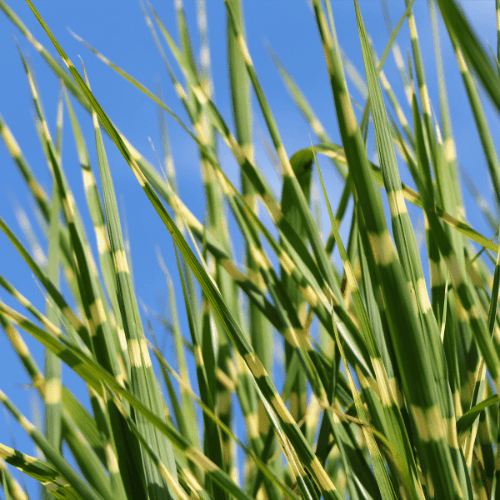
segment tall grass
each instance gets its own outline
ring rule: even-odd
[[[55,136],[51,135],[33,70],[20,52],[33,102],[35,122],[52,183],[47,193],[24,157],[21,144],[0,116],[0,134],[32,197],[44,233],[47,258],[41,262],[0,216],[0,228],[38,281],[47,301],[43,311],[3,276],[0,265],[0,283],[14,308],[0,299],[0,323],[43,402],[43,427],[33,425],[0,389],[0,401],[41,450],[39,459],[0,443],[0,477],[6,499],[25,499],[28,493],[11,472],[13,466],[41,483],[48,498],[124,500],[197,499],[491,499],[500,498],[500,430],[498,412],[500,381],[500,318],[497,311],[500,275],[500,252],[496,239],[500,201],[500,163],[479,94],[482,89],[500,112],[499,56],[486,51],[455,0],[429,0],[439,90],[437,103],[431,104],[413,7],[409,0],[382,53],[374,52],[363,19],[363,5],[354,0],[357,34],[365,67],[356,69],[341,53],[335,26],[335,2],[312,0],[312,9],[324,55],[341,142],[335,144],[276,53],[271,55],[294,101],[311,127],[311,147],[288,152],[247,46],[242,0],[224,0],[227,19],[227,64],[233,117],[224,116],[215,105],[204,0],[198,0],[198,28],[188,26],[182,2],[176,2],[177,34],[170,33],[151,5],[142,10],[188,120],[184,123],[161,98],[84,41],[80,40],[100,59],[156,104],[174,126],[184,129],[199,157],[206,199],[206,216],[200,221],[179,197],[165,120],[161,120],[164,172],[149,163],[119,130],[94,95],[85,67],[70,58],[30,0],[28,4],[53,45],[44,48],[3,0],[0,7],[62,82]],[[150,314],[144,314],[134,286],[124,220],[115,191],[104,133],[123,157],[175,244],[175,261],[150,263],[166,275],[172,321],[164,321],[174,340],[174,359],[161,350]],[[480,140],[495,195],[495,207],[486,207],[470,176],[464,177],[495,237],[490,239],[470,226],[463,209],[462,172],[456,153],[449,102],[439,40],[450,37],[468,100]],[[254,112],[263,114],[271,151],[282,172],[282,191],[277,197],[255,159]],[[62,162],[63,114],[69,115],[81,169],[87,207],[77,205]],[[407,102],[400,102],[383,69],[392,51],[402,78]],[[242,172],[238,188],[226,174],[217,144],[224,142]],[[84,381],[88,395],[77,394],[61,380],[63,362]],[[21,329],[45,346],[45,367],[40,368],[21,337]],[[419,246],[419,232],[407,211],[408,203],[416,206],[425,219],[425,245]],[[84,137],[75,106],[84,106],[94,127],[94,137]],[[323,180],[323,170],[333,168],[342,187],[338,198]],[[407,25],[412,43],[403,53],[396,41],[400,28]],[[350,94],[355,87],[364,100],[358,113]],[[327,207],[327,217],[317,214],[317,192]],[[283,346],[284,358],[274,357],[276,337]],[[244,241],[244,259],[234,251],[236,241]],[[413,188],[401,182],[401,172],[410,173]],[[169,274],[179,275],[181,286],[176,291]],[[191,43],[196,28],[201,57]],[[342,241],[338,226],[348,227],[348,239]],[[448,33],[439,32],[438,16],[442,17]],[[86,148],[95,140],[96,158]],[[232,235],[229,216],[240,232]],[[97,243],[97,261],[90,249]],[[338,250],[340,266],[331,256]]]

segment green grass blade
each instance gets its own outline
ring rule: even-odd
[[[172,320],[172,325],[175,341],[176,356],[179,372],[186,387],[191,387],[189,376],[188,367],[185,356],[183,338],[179,322],[174,287],[165,264],[160,255],[159,261],[166,278],[170,303],[170,308]],[[198,434],[198,429],[190,424],[196,417],[195,411],[191,399],[183,386],[180,387],[181,395],[182,409],[176,417],[179,430],[182,434],[188,436],[194,446],[200,448],[200,440]],[[194,299],[193,295],[189,293],[192,302]]]
[[[228,57],[232,107],[237,139],[240,146],[246,157],[254,163],[254,148],[253,141],[250,84],[245,68],[244,62],[239,51],[235,36],[228,17],[227,23]],[[255,304],[249,303],[249,327],[252,345],[268,373],[272,372],[273,361],[272,350],[272,335],[269,322]],[[245,408],[246,418],[257,416],[258,424],[258,429],[261,439],[267,434],[270,425],[261,402],[259,401],[251,384],[248,384],[246,399],[249,405]],[[241,172],[241,192],[254,212],[258,214],[258,203],[257,194],[253,185],[244,172]],[[258,265],[252,257],[250,248],[247,243],[246,252],[246,265],[250,272],[259,273]],[[232,0],[235,14],[243,28],[243,6],[241,0]],[[276,491],[267,491],[271,498],[277,498]],[[280,472],[279,460],[274,467],[275,472]],[[255,435],[254,444],[256,447],[261,440],[257,440]]]
[[[21,425],[31,438],[42,451],[49,461],[50,460],[71,486],[83,499],[94,500],[102,500],[102,498],[111,498],[111,491],[101,491],[102,496],[92,488],[84,482],[81,478],[66,461],[55,447],[50,444],[40,432],[36,430],[32,423],[27,420],[12,403],[3,391],[0,391],[0,400],[5,407]],[[7,457],[2,458],[7,459]]]
[[[373,336],[366,312],[356,282],[353,271],[342,242],[331,208],[323,181],[319,165],[317,165],[323,192],[326,201],[332,227],[344,266],[348,282],[351,288],[358,313],[361,317],[362,329],[366,339]],[[373,436],[368,430],[365,435],[375,471],[375,475],[383,498],[396,498],[395,493],[387,472],[381,458],[380,452]],[[368,422],[368,416],[363,406],[358,392],[355,386],[339,336],[337,335],[337,344],[342,356],[347,373],[359,418],[366,423]],[[384,377],[384,370],[378,358],[372,358],[372,363],[378,376]],[[386,399],[384,402],[386,405],[391,404],[390,400],[388,381],[381,380],[378,382],[387,386],[381,390]],[[371,344],[372,355],[376,348],[372,342]]]
[[[377,146],[392,217],[393,232],[400,259],[408,281],[408,287],[415,293],[419,316],[422,318],[423,330],[426,335],[432,362],[433,371],[439,393],[438,403],[444,419],[447,439],[463,491],[467,491],[467,484],[465,479],[455,426],[454,408],[448,386],[448,378],[446,361],[440,341],[438,326],[432,310],[425,283],[422,265],[420,261],[417,243],[401,191],[401,185],[395,153],[392,144],[389,122],[385,110],[381,91],[376,78],[376,68],[371,56],[371,51],[359,10],[357,9],[358,21],[369,90],[371,100]],[[415,466],[410,465],[411,469],[415,474]],[[403,456],[408,456],[402,447]]]
[[[2,483],[4,490],[6,500],[29,500],[27,495],[20,485],[10,473],[3,460],[0,463],[0,474]]]
[[[80,127],[67,94],[66,99],[75,138],[80,164],[82,168],[82,174],[86,197],[93,223],[101,267],[101,272],[108,296],[113,310],[106,309],[109,326],[111,327],[113,340],[109,343],[119,341],[119,346],[115,344],[115,349],[111,350],[111,365],[124,381],[130,379],[130,362],[127,351],[125,335],[123,329],[123,322],[117,299],[116,280],[114,273],[113,263],[109,240],[106,231],[104,216],[100,197],[91,165],[87,149]],[[121,368],[123,364],[125,371]]]
[[[206,367],[213,372],[215,365],[214,353],[211,343],[208,348],[203,344],[194,319],[191,308],[189,298],[187,294],[187,289],[178,254],[176,254],[178,267],[182,283],[184,298],[194,352],[198,379],[198,385],[202,401],[213,411],[215,410],[215,401],[214,384],[209,384]],[[221,438],[218,429],[214,424],[212,420],[204,418],[204,424],[205,454],[220,468],[224,470],[225,468]],[[220,496],[221,499],[227,498],[225,492],[216,485],[212,488],[208,487],[212,495]]]
[[[103,191],[107,233],[110,241],[115,273],[118,285],[118,301],[122,317],[131,365],[131,384],[136,395],[140,398],[160,417],[163,413],[161,398],[151,363],[150,355],[146,344],[138,307],[134,293],[127,260],[124,250],[124,245],[118,209],[110,172],[96,114],[93,111],[93,117]],[[176,478],[176,473],[171,445],[141,416],[137,420],[141,434],[143,432],[162,462],[167,466],[171,474]],[[172,494],[169,486],[165,487],[157,469],[148,454],[142,451],[141,455],[146,479],[147,489],[153,498],[171,498]]]
[[[4,304],[0,300],[0,312],[9,320],[19,325],[53,352],[99,394],[103,393],[103,383],[107,384],[114,392],[121,396],[163,434],[170,439],[173,445],[207,472],[220,484],[238,498],[248,500],[248,496],[239,491],[232,480],[196,448],[192,447],[188,441],[169,423],[154,414],[117,380],[72,342],[63,336],[61,332],[53,325],[46,325],[48,332],[42,329]],[[126,413],[122,403],[115,398],[115,403],[122,414]]]
[[[65,479],[61,477],[58,471],[51,465],[43,461],[25,454],[1,444],[0,445],[0,457],[8,463],[17,468],[26,474],[40,482],[53,496],[59,500],[73,500],[82,498]],[[28,499],[26,495],[21,498]]]
[[[430,374],[430,360],[423,344],[423,335],[406,282],[403,271],[385,223],[380,196],[375,189],[371,171],[347,91],[340,60],[338,54],[338,45],[334,31],[330,33],[319,2],[315,1],[314,6],[318,24],[324,45],[340,129],[348,162],[350,166],[375,260],[386,299],[392,306],[387,308],[387,312],[391,336],[402,376],[404,389],[418,430],[421,459],[427,463],[426,469],[433,477],[433,483],[437,495],[440,490],[443,495],[459,498],[461,494],[457,483],[449,450],[445,442],[444,423],[437,404],[435,383]],[[402,327],[408,334],[402,339],[397,333]],[[439,433],[433,433],[441,425]],[[411,372],[412,380],[407,378]],[[405,318],[403,326],[401,318]],[[420,380],[417,384],[415,376]]]
[[[484,88],[489,95],[494,105],[500,110],[500,78],[496,70],[465,16],[454,0],[437,0],[442,15],[451,38],[456,40],[466,60],[474,70],[481,82]]]
[[[62,408],[61,403],[62,388],[61,375],[61,361],[49,351],[46,355],[45,363],[46,391],[45,406],[46,404],[45,423],[45,434],[48,440],[55,448],[59,448],[61,444],[61,426],[62,422],[61,417]],[[57,285],[59,281],[59,272],[60,260],[59,253],[60,249],[59,242],[59,218],[61,206],[61,202],[59,192],[57,186],[54,186],[51,207],[47,276],[49,280]],[[48,319],[52,322],[57,325],[58,321],[58,313],[48,302],[46,314]],[[60,153],[60,147],[57,152]]]

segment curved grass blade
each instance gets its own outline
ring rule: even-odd
[[[302,433],[307,434],[306,422],[305,418],[307,406],[306,379],[305,372],[299,370],[296,374],[294,383],[291,390],[290,399],[290,411],[294,419],[298,422],[303,420]],[[313,157],[311,151],[305,150],[294,154],[290,159],[290,163],[298,180],[307,202],[310,203],[310,196],[312,176]],[[300,212],[297,207],[292,192],[285,181],[282,189],[281,207],[283,214],[296,229],[297,233],[307,245],[307,231],[303,224]],[[285,269],[281,268],[281,278],[285,292],[291,302],[291,306],[296,310],[299,321],[303,324],[306,316],[306,302],[302,294]],[[290,343],[285,342],[285,370],[288,371],[294,349]]]
[[[499,396],[496,394],[486,399],[469,410],[457,421],[457,430],[460,435],[466,432],[471,428],[475,421],[479,416],[482,411],[491,406],[498,403],[500,400]]]
[[[469,430],[474,424],[481,411],[498,401],[498,396],[496,395],[486,399],[480,403],[477,403],[478,399],[482,399],[483,388],[485,382],[482,380],[479,388],[475,391],[471,409],[464,414],[457,423],[457,428],[459,433],[462,434]],[[497,256],[497,260],[495,268],[488,320],[488,326],[490,334],[493,334],[493,331],[496,325],[498,300],[500,284],[500,251]]]
[[[76,500],[81,498],[73,488],[60,474],[53,466],[43,461],[25,454],[1,444],[0,445],[0,457],[8,463],[17,468],[26,474],[40,482],[57,500]],[[23,498],[27,499],[26,494]]]
[[[196,448],[192,447],[188,441],[169,423],[154,414],[129,391],[123,387],[119,381],[87,355],[69,339],[65,338],[57,328],[52,325],[47,325],[48,332],[42,329],[11,309],[0,301],[0,313],[23,328],[46,347],[53,352],[99,394],[104,395],[103,383],[108,385],[115,393],[121,396],[138,412],[142,415],[164,435],[171,441],[173,445],[191,460],[205,470],[214,480],[237,498],[243,500],[249,500],[248,496],[243,493],[228,476]],[[124,411],[123,404],[115,398],[115,403],[118,403],[120,412]]]
[[[85,431],[78,418],[73,421],[71,417],[78,417],[75,412],[79,404],[69,391],[63,387],[63,402],[66,410],[62,413],[63,435],[80,469],[91,485],[98,490],[100,483],[105,484],[106,492],[110,488],[108,479],[102,465],[104,461],[104,451],[96,429],[94,438]],[[0,313],[0,322],[10,341],[32,381],[32,386],[36,388],[43,399],[45,398],[45,378],[39,369],[22,338],[10,321]],[[71,404],[67,405],[69,396]],[[94,428],[95,423],[91,423]]]
[[[228,57],[232,107],[237,139],[240,146],[245,155],[253,163],[255,159],[254,154],[250,84],[245,68],[244,62],[239,51],[235,36],[228,17],[227,22]],[[269,374],[272,372],[273,362],[272,336],[269,322],[252,301],[249,305],[249,328],[253,346],[258,357]],[[256,414],[258,422],[258,430],[261,440],[252,439],[256,449],[260,449],[264,438],[268,431],[270,425],[262,405],[250,383],[246,383],[248,407],[246,409],[247,418],[252,418]],[[241,172],[241,191],[253,211],[258,215],[258,202],[256,190],[244,172]],[[259,273],[258,265],[252,257],[250,247],[247,242],[246,251],[246,265],[251,273]],[[243,14],[242,0],[232,0],[235,13],[244,31]],[[277,497],[277,491],[266,490],[271,499]],[[273,469],[276,473],[280,473],[279,460]]]
[[[371,102],[378,151],[392,218],[393,232],[401,263],[408,282],[408,287],[416,297],[417,310],[423,324],[423,332],[426,337],[438,394],[438,403],[443,419],[446,435],[462,490],[468,491],[467,482],[456,433],[454,409],[448,382],[448,368],[441,343],[438,325],[433,312],[427,291],[415,236],[401,191],[401,182],[391,138],[389,122],[386,114],[381,91],[378,83],[376,70],[359,8],[356,3],[356,10]],[[412,457],[404,448],[409,446],[409,441],[402,441],[400,451],[403,457]],[[416,468],[414,463],[409,462],[409,468],[415,476]],[[404,426],[401,426],[402,435],[405,436]]]
[[[307,202],[296,178],[281,140],[279,132],[266,98],[258,78],[244,37],[241,32],[241,28],[235,17],[231,4],[225,0],[225,5],[230,16],[240,52],[244,60],[246,67],[269,131],[284,173],[284,183],[288,183],[290,191],[296,199],[302,217],[307,230],[308,236],[322,276],[320,283],[324,280],[326,286],[333,291],[336,296],[340,298],[340,290],[334,275],[333,267],[324,249],[320,236],[308,207]],[[276,225],[285,232],[286,236],[293,235],[295,245],[298,239],[295,231],[291,232],[281,211],[270,210]]]
[[[477,89],[472,76],[469,71],[468,66],[456,41],[456,38],[452,36],[451,38],[460,71],[471,107],[480,139],[486,159],[494,189],[498,208],[500,206],[500,164],[494,143],[479,96]]]
[[[182,236],[173,223],[171,218],[146,180],[128,149],[116,131],[113,132],[112,137],[133,170],[143,188],[157,210],[163,221],[175,237],[176,244],[180,245],[180,249],[199,281],[209,289],[204,291],[210,297],[212,305],[236,346],[245,359],[253,373],[259,386],[270,400],[278,413],[288,435],[296,444],[301,443],[300,447],[304,454],[303,460],[318,484],[326,498],[336,498],[335,488],[307,444],[303,439],[294,422],[282,402],[271,381],[249,345],[223,302],[220,302],[220,297],[211,280],[195,258]],[[57,48],[65,62],[92,104],[101,119],[107,126],[111,126],[109,120],[102,110],[74,67],[62,50],[32,5],[30,3],[31,8]]]
[[[124,137],[120,135],[120,138],[130,150],[144,174],[158,191],[177,211],[181,211],[187,220],[190,228],[201,238],[202,226],[166,184],[160,180],[157,174],[154,170],[130,144]],[[263,199],[271,213],[280,218],[281,212],[260,174],[247,159],[241,166],[249,177]],[[240,286],[247,286],[249,282],[241,278],[241,273],[232,265],[230,261],[225,259],[225,253],[209,233],[207,237],[211,252],[223,259],[222,263]],[[307,252],[298,239],[294,229],[287,223],[286,219],[281,219],[283,229],[295,246],[301,253],[302,258],[306,258]],[[188,131],[192,138],[198,143],[204,154],[211,158],[210,154],[204,146]],[[109,130],[106,120],[103,125],[108,134],[117,133],[116,129]],[[235,140],[230,134],[227,139],[234,148]],[[237,147],[234,155],[241,160],[241,155]],[[123,75],[144,90],[145,89],[125,74]],[[315,272],[316,277],[322,282],[321,273]],[[84,104],[80,94],[75,93],[76,97]],[[159,102],[167,111],[171,112],[163,103]],[[153,98],[156,99],[150,92],[144,91]],[[313,263],[309,258],[309,268]],[[272,320],[272,315],[268,315],[268,319]],[[104,61],[114,67],[108,60]],[[38,49],[41,45],[35,44]],[[224,130],[229,133],[223,124]],[[256,297],[251,296],[252,300]]]
[[[213,350],[203,349],[201,341],[192,312],[188,295],[183,271],[182,270],[180,261],[176,248],[176,253],[177,263],[181,280],[188,319],[189,327],[191,334],[193,348],[195,356],[198,384],[202,400],[213,412],[215,409],[215,395],[208,381],[207,372],[205,366],[205,358],[209,369],[215,367],[215,362]],[[206,455],[220,468],[224,471],[225,467],[221,437],[217,427],[212,420],[204,418],[204,434]],[[209,485],[208,489],[212,495],[220,495],[220,498],[226,498],[226,493],[216,485],[212,489]]]
[[[149,196],[153,198],[156,203],[158,208],[160,208],[162,204],[158,205],[159,201],[155,196],[154,192],[148,190],[149,186],[145,183],[145,179],[140,175],[140,172],[132,159],[128,150],[121,141],[121,138],[115,133],[118,140],[118,145],[123,147],[124,152],[126,157],[130,160],[131,165],[134,169],[134,173],[139,176],[141,183],[145,188]],[[270,382],[266,375],[262,381],[263,372],[260,365],[254,357],[251,351],[247,353],[247,362],[250,366],[250,367],[254,369],[254,375],[257,373],[258,380],[264,388]],[[319,484],[322,484],[323,489],[327,488],[327,492],[332,490],[331,484],[327,477],[328,476],[324,476],[321,468],[317,467],[313,460],[309,465],[312,469],[312,472],[316,475],[317,479],[319,476]],[[278,407],[281,413],[282,420],[286,415],[286,420],[290,419],[288,415],[284,406],[281,406],[277,403],[274,404],[278,404]],[[166,212],[163,212],[163,216],[166,220],[171,221],[171,220]],[[106,118],[102,113],[102,111],[97,104],[96,109],[101,112],[100,114]],[[175,232],[176,229],[174,225],[172,229],[177,237],[181,236]],[[239,338],[240,342],[244,343],[240,333]],[[86,88],[83,82],[80,77],[80,81],[83,87]],[[71,69],[77,74],[72,65],[70,65]],[[225,319],[230,322],[227,324],[232,324],[232,320]],[[223,310],[224,315],[229,313],[223,309]],[[180,241],[184,242],[183,241],[182,236]],[[207,281],[211,284],[211,280]],[[212,289],[212,293],[216,289]],[[292,431],[294,428],[292,426]]]
[[[267,478],[272,479],[275,483],[288,498],[296,498],[292,492],[285,484],[281,483],[279,478],[272,472],[268,468],[259,457],[243,444],[237,437],[208,406],[204,404],[202,400],[198,398],[191,388],[186,385],[179,374],[177,374],[161,354],[158,351],[157,355],[158,359],[162,365],[168,369],[168,370],[185,390],[189,397],[198,404],[206,415],[228,436],[235,441],[248,457],[256,463],[259,469],[263,471]]]
[[[379,276],[386,302],[392,304],[386,308],[390,332],[403,382],[404,389],[418,433],[419,453],[425,471],[431,475],[436,494],[459,499],[461,494],[448,447],[445,442],[444,423],[437,403],[435,382],[431,374],[430,360],[423,342],[423,333],[406,282],[404,274],[386,225],[380,195],[375,189],[370,166],[347,91],[339,54],[336,36],[332,22],[332,33],[328,28],[320,2],[315,0],[313,4],[324,48],[342,138],[354,184],[358,193],[359,205],[365,220],[374,258],[379,270]],[[407,332],[403,339],[398,333],[403,330]]]
[[[499,246],[466,223],[457,219],[448,213],[440,206],[436,204],[435,212],[438,217],[446,223],[470,239],[490,250],[497,252]],[[338,146],[333,144],[321,144],[314,147],[316,152],[339,159],[341,161],[347,163],[344,148]],[[420,193],[402,183],[402,191],[403,197],[416,206],[420,208],[424,207]],[[384,187],[384,183],[382,171],[377,165],[371,163],[372,172],[374,180],[380,187]],[[404,152],[408,161],[410,161],[411,155],[410,151],[405,148]]]
[[[160,254],[159,257],[159,263],[164,273],[167,284],[170,301],[170,308],[172,320],[172,325],[175,341],[176,357],[180,374],[186,387],[190,388],[191,384],[189,378],[188,366],[185,358],[183,337],[181,332],[178,318],[174,287],[166,266]],[[200,448],[200,442],[197,428],[191,424],[196,418],[195,410],[191,399],[182,385],[180,386],[181,395],[181,406],[171,398],[179,431],[190,439],[191,443],[198,448]],[[195,470],[194,472],[201,481],[202,479],[202,474],[200,470]],[[191,301],[194,296],[190,293]]]
[[[93,110],[93,119],[102,184],[106,219],[106,227],[111,247],[115,274],[117,282],[118,300],[122,317],[131,365],[131,382],[134,393],[159,417],[163,415],[162,400],[152,366],[149,352],[147,347],[129,270],[129,266],[126,258],[119,214],[112,180],[96,114]],[[138,427],[152,445],[153,449],[160,459],[168,468],[174,479],[177,477],[171,444],[146,420],[138,414],[137,419]],[[142,451],[141,455],[148,491],[152,498],[163,499],[169,499],[173,496],[169,485],[165,488],[157,468],[148,454]]]
[[[0,116],[0,134],[10,154],[14,160],[21,174],[31,191],[38,207],[46,220],[50,220],[50,212],[48,196],[41,185],[37,182],[31,169],[25,158],[19,145],[7,124],[6,124],[1,115]]]
[[[31,438],[42,451],[47,458],[51,461],[59,472],[71,486],[83,499],[94,500],[101,500],[104,498],[111,498],[111,491],[104,492],[104,496],[100,495],[91,487],[85,483],[66,461],[55,447],[52,446],[45,438],[18,410],[4,393],[0,389],[0,401],[21,425],[25,431],[29,434]],[[5,460],[10,457],[1,457]]]
[[[400,428],[401,435],[398,435],[397,426],[402,427],[402,420],[396,405],[396,398],[391,388],[374,336],[356,281],[352,267],[339,234],[337,225],[333,215],[318,164],[318,171],[333,230],[342,259],[358,315],[362,319],[361,326],[370,350],[371,359],[379,386],[386,415],[389,421],[389,428],[392,433],[390,440],[398,451],[398,456],[406,457],[407,463],[399,461],[398,466],[399,471],[405,479],[405,487],[411,498],[422,498],[423,494],[416,480],[416,467],[412,460],[412,456],[407,451],[409,444],[404,430]],[[366,436],[370,453],[383,498],[390,498],[395,497],[395,493],[380,456],[380,452],[372,435],[367,429]],[[368,417],[360,400],[349,370],[348,376],[359,417],[364,423],[368,423]],[[339,345],[345,363],[347,362],[343,348]]]
[[[207,201],[207,209],[208,231],[212,233],[230,255],[231,242],[223,202],[222,192],[216,181],[214,166],[201,150],[200,158]],[[215,128],[210,119],[210,110],[208,104],[198,100],[195,88],[189,87],[190,104],[187,108],[194,129],[201,144],[216,157]],[[225,335],[218,335],[218,346],[213,346],[210,322],[210,312],[208,308],[204,314],[202,335],[204,346],[208,351],[218,350],[217,365],[224,373],[229,374],[229,367],[232,362],[229,345]],[[196,74],[197,72],[182,4],[176,4],[178,27],[181,39],[183,59],[178,62],[186,66],[188,74]],[[224,269],[220,262],[216,262],[216,281],[223,297],[237,319],[240,311],[234,282]],[[222,420],[229,425],[232,419],[232,405],[231,400],[224,386],[218,386],[219,400],[227,403],[218,405]],[[222,435],[224,459],[228,467],[236,474],[236,470],[230,444]],[[206,72],[200,76],[200,86],[204,94],[211,98],[212,87],[209,77]],[[213,371],[208,369],[209,384],[215,389],[215,380],[213,376]],[[206,57],[209,61],[209,48],[205,46]],[[206,448],[206,452],[209,456],[212,451],[210,445]],[[215,496],[225,496],[222,492],[214,492]],[[207,25],[205,15],[204,32]],[[200,34],[203,42],[203,33]]]
[[[21,56],[28,78],[36,110],[41,123],[42,139],[48,158],[49,165],[56,181],[55,185],[62,202],[63,212],[69,229],[71,245],[74,253],[75,265],[78,269],[77,279],[81,300],[80,304],[85,313],[86,319],[91,331],[91,335],[88,339],[88,346],[93,352],[99,362],[113,373],[118,374],[126,380],[125,374],[121,373],[107,317],[105,304],[98,282],[95,265],[87,243],[84,229],[74,202],[74,198],[68,185],[61,167],[61,159],[53,144],[42,110],[40,95],[36,90],[33,77],[22,55]],[[107,458],[111,464],[117,463],[110,429],[108,424],[104,405],[91,390],[91,401],[105,446],[108,453]],[[125,492],[119,475],[113,470],[111,480],[117,496],[123,497]],[[112,407],[111,420],[117,432],[120,426]],[[54,400],[54,389],[47,388],[46,398],[49,402]],[[126,439],[126,436],[121,436],[117,439]]]
[[[465,58],[474,70],[492,101],[496,107],[500,112],[500,78],[498,72],[491,62],[486,52],[478,40],[476,35],[465,16],[454,0],[437,0],[439,7],[447,28],[450,33],[450,39],[455,39],[460,47]]]
[[[179,50],[153,10],[155,17],[161,28],[189,83],[191,88],[196,95],[200,104],[208,104],[212,120],[235,157],[241,168],[253,184],[278,227],[279,231],[288,238],[304,260],[308,260],[310,268],[315,269],[313,262],[309,258],[307,250],[293,228],[283,216],[279,206],[261,173],[245,155],[215,106],[208,96],[204,94],[196,74],[189,72],[189,65],[183,64],[183,57]],[[122,71],[93,49],[89,47],[93,51],[107,64],[112,67],[148,95],[152,95],[144,87]],[[324,279],[324,273],[314,271],[318,281],[323,285]],[[336,282],[325,285],[326,293],[331,289],[337,290]],[[210,152],[197,140],[204,154],[210,159]],[[318,236],[313,234],[313,238],[319,246]],[[213,166],[217,169],[219,163],[213,162]],[[305,217],[310,217],[309,211],[305,213]],[[323,264],[328,267],[325,257]],[[242,38],[237,37],[239,45]]]
[[[113,331],[113,337],[119,339],[121,357],[118,362],[121,368],[122,362],[125,367],[120,376],[125,380],[130,379],[130,362],[126,348],[126,341],[123,329],[123,324],[117,298],[116,284],[109,241],[106,231],[103,211],[100,198],[84,138],[69,98],[65,91],[66,102],[69,112],[81,167],[84,186],[95,234],[101,267],[101,271],[107,294],[113,310],[107,313],[113,316],[113,321],[108,320]],[[114,327],[112,323],[117,323]]]

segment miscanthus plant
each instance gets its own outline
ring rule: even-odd
[[[41,265],[13,228],[0,219],[0,228],[34,275],[47,301],[43,311],[3,276],[0,264],[0,285],[17,305],[14,309],[0,299],[0,323],[43,402],[43,426],[35,426],[1,390],[0,401],[40,450],[38,458],[0,443],[0,479],[6,499],[27,499],[27,492],[12,473],[13,466],[43,484],[47,498],[98,500],[221,499],[489,499],[500,498],[500,431],[497,394],[500,389],[499,247],[497,243],[500,172],[495,146],[478,93],[481,88],[500,112],[499,55],[484,49],[455,0],[429,1],[439,82],[439,101],[431,104],[411,1],[393,30],[383,53],[374,53],[357,0],[352,38],[361,45],[364,65],[356,75],[337,43],[334,2],[312,0],[312,8],[323,49],[341,142],[334,143],[290,75],[274,55],[278,72],[310,126],[310,148],[287,152],[246,42],[241,0],[224,0],[227,16],[227,52],[233,116],[224,116],[213,101],[203,0],[199,2],[201,59],[197,58],[181,1],[176,3],[178,33],[170,33],[152,7],[144,7],[144,15],[189,121],[183,122],[160,98],[89,45],[91,51],[169,114],[173,126],[184,128],[199,156],[206,197],[206,218],[200,221],[177,194],[174,161],[166,147],[164,171],[149,163],[119,130],[94,95],[84,65],[70,59],[30,0],[26,0],[53,45],[44,48],[3,0],[0,7],[63,83],[55,134],[50,131],[31,66],[22,58],[33,101],[36,126],[52,181],[51,192],[44,190],[22,152],[23,137],[16,137],[0,117],[0,134],[30,193],[46,238],[47,260]],[[160,349],[150,317],[142,312],[134,287],[124,229],[103,140],[105,133],[119,151],[175,244],[175,260],[151,264],[181,279],[176,293],[170,280],[171,320],[167,325],[175,343],[175,362]],[[491,227],[491,240],[469,225],[463,209],[461,172],[455,149],[438,37],[447,35],[453,44],[465,90],[473,117],[487,163],[496,204],[488,208],[475,196]],[[255,160],[251,102],[265,118],[270,147],[282,172],[282,193],[274,193]],[[62,113],[69,116],[79,158],[87,206],[77,206],[62,163]],[[406,90],[400,101],[384,73],[384,64],[393,51]],[[222,140],[240,167],[241,182],[235,185],[227,175],[216,146]],[[88,394],[78,394],[60,381],[63,362],[84,381]],[[45,347],[45,368],[38,367],[20,333],[29,334]],[[408,204],[416,205],[425,219],[425,244],[417,244],[419,233],[406,211]],[[333,168],[342,183],[342,195],[335,200],[321,173],[325,168]],[[83,138],[76,107],[85,107],[95,135]],[[412,42],[404,58],[395,38],[405,24]],[[318,191],[327,208],[323,223],[315,213],[310,193]],[[273,359],[273,337],[283,344],[284,357]],[[244,260],[234,253],[234,239],[245,242]],[[401,183],[400,170],[409,171],[414,187]],[[355,104],[349,94],[356,85],[364,100]],[[441,16],[448,33],[438,33],[437,16]],[[339,224],[349,227],[346,242],[339,235]],[[93,159],[86,148],[95,140],[97,155]],[[229,216],[240,234],[229,234]],[[97,242],[98,256],[90,250]]]

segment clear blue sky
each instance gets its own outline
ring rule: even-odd
[[[141,13],[138,1],[69,2],[53,0],[49,2],[36,2],[40,13],[76,66],[80,69],[79,56],[84,60],[94,93],[109,116],[142,154],[156,165],[149,139],[160,149],[157,109],[151,101],[107,67],[70,35],[69,27],[118,65],[152,90],[161,81],[165,102],[184,118],[184,114]],[[244,2],[246,29],[251,53],[258,73],[279,126],[288,154],[308,146],[310,130],[293,104],[264,47],[268,41],[303,91],[331,136],[338,140],[335,116],[324,60],[313,14],[306,0],[248,0]],[[34,113],[26,79],[14,40],[33,66],[51,129],[54,134],[59,84],[42,59],[5,16],[0,12],[0,112],[13,132],[32,168],[48,191],[50,186],[47,168],[33,122]],[[130,171],[113,146],[107,140],[107,151],[120,203],[124,210],[130,238],[136,291],[141,300],[155,310],[159,310],[166,296],[164,279],[156,262],[155,246],[159,246],[172,274],[176,274],[174,255],[170,238]],[[487,199],[491,200],[486,167],[467,103],[451,48],[441,24],[442,48],[458,156]],[[169,129],[181,197],[201,221],[204,213],[203,192],[196,148],[189,137],[170,120]],[[207,0],[209,34],[216,103],[227,122],[232,124],[226,56],[226,25],[224,1]],[[18,207],[25,209],[39,237],[41,232],[33,213],[33,206],[23,182],[4,145],[0,142],[0,214],[26,243],[15,217]],[[34,419],[34,391],[25,389],[28,378],[4,336],[0,333],[0,386],[30,419]],[[0,233],[0,272],[42,310],[43,296],[29,271],[5,237]],[[353,4],[350,0],[333,0],[334,14],[341,46],[362,74],[363,69]],[[431,97],[436,110],[438,105],[432,38],[426,0],[417,0],[414,7]],[[496,47],[494,2],[471,0],[462,2],[481,38]],[[87,217],[80,172],[68,117],[65,113],[63,162],[77,202]],[[380,56],[388,39],[379,0],[362,0],[360,4],[366,25]],[[56,54],[25,2],[10,0],[10,4],[39,41]],[[0,421],[0,442],[33,455],[33,445],[13,423],[15,442],[1,416]],[[257,160],[270,178],[276,193],[280,191],[279,180],[256,135]],[[176,35],[173,1],[153,5],[168,29]],[[401,101],[405,103],[398,73],[390,55],[385,70]],[[96,168],[91,121],[79,108],[79,115]],[[221,148],[222,165],[236,183],[239,178],[236,165],[225,148]],[[334,204],[338,193],[338,177],[325,170],[329,194]],[[397,22],[404,10],[404,1],[388,0],[393,23]],[[474,208],[467,212],[474,227],[490,236],[486,225]],[[196,1],[186,0],[185,5],[192,32],[196,32]],[[404,54],[409,46],[408,29],[404,26],[398,39]],[[43,352],[32,340],[29,345],[43,367]],[[254,112],[255,129],[266,129],[261,114]],[[498,118],[489,112],[493,135],[498,136]],[[76,382],[67,368],[64,372],[65,384]],[[17,305],[0,290],[0,296],[10,305]],[[472,201],[464,190],[467,206]],[[198,47],[198,39],[193,35],[194,48]],[[240,259],[242,249],[235,248]]]

